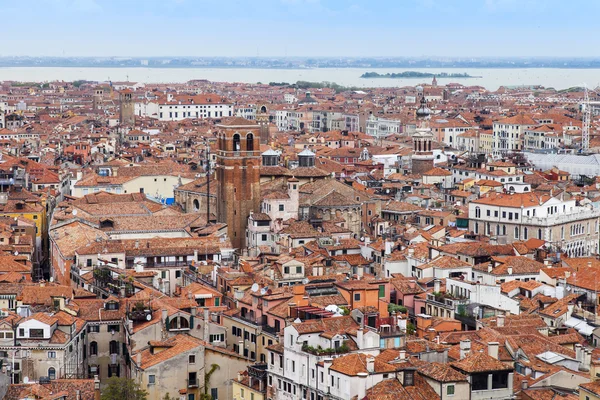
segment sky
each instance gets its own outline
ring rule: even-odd
[[[377,56],[504,57],[515,56],[598,57],[600,1],[594,0],[253,0],[0,0],[4,38],[0,56],[26,55],[31,56],[258,56],[331,56],[366,57]]]

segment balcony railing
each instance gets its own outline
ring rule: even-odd
[[[187,380],[188,384],[188,388],[194,388],[198,387],[198,379],[189,379]]]

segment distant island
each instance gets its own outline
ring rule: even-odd
[[[434,73],[411,71],[406,71],[399,73],[388,73],[382,74],[375,72],[367,72],[361,75],[360,78],[390,78],[394,79],[401,78],[463,78],[482,78],[479,76],[472,76],[466,73]]]

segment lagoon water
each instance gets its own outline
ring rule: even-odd
[[[92,68],[85,67],[0,67],[0,80],[33,81],[37,82],[58,80],[71,81],[82,79],[97,81],[129,81],[149,83],[182,82],[194,79],[205,79],[218,82],[238,82],[251,83],[286,82],[293,83],[299,80],[317,82],[327,81],[346,86],[367,87],[392,87],[413,86],[423,83],[431,83],[430,78],[407,79],[393,79],[379,78],[365,79],[359,78],[363,73],[373,71],[382,74],[390,72],[416,71],[434,73],[465,73],[482,78],[458,78],[438,79],[438,83],[442,85],[451,82],[457,82],[467,85],[478,85],[494,91],[501,86],[539,85],[561,89],[577,86],[597,87],[600,83],[600,69],[558,69],[554,68],[502,69],[446,68],[442,69],[406,68],[326,68],[304,69],[262,69],[240,68]]]

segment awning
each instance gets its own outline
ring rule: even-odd
[[[583,320],[573,317],[571,317],[565,322],[565,326],[566,326],[570,328],[574,328],[579,327],[577,326],[581,324],[585,324],[588,325]]]
[[[591,326],[586,323],[584,323],[582,327],[581,325],[577,327],[578,332],[583,336],[591,336],[595,328],[596,327]]]

